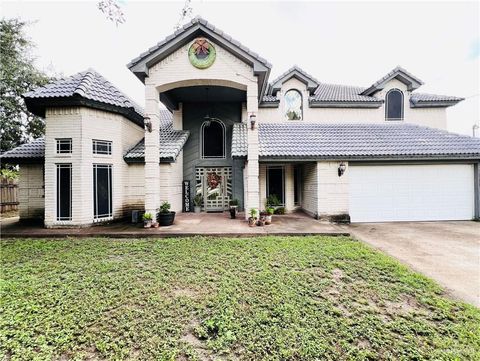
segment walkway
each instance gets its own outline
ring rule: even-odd
[[[45,229],[42,224],[35,224],[23,222],[19,222],[18,217],[2,220],[1,227],[1,238],[16,237],[63,237],[67,236],[86,237],[171,237],[193,236],[195,235],[235,237],[269,235],[349,235],[342,226],[316,220],[301,212],[285,215],[274,215],[272,224],[264,227],[249,227],[247,222],[243,218],[243,214],[239,214],[235,220],[230,219],[229,212],[222,213],[181,213],[177,214],[174,225],[167,227],[144,229],[141,224],[136,225],[125,222],[117,222],[89,227],[69,229]]]

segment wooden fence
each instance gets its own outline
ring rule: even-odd
[[[18,210],[18,187],[17,180],[13,179],[9,179],[5,177],[0,177],[0,194],[1,198],[0,209],[1,207],[0,213],[6,213],[4,212],[14,211]]]

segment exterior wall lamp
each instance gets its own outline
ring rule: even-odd
[[[152,124],[150,118],[151,117],[144,117],[144,129],[148,131],[148,132],[152,132]]]
[[[342,161],[339,165],[338,170],[338,176],[341,177],[345,172],[346,168],[346,164],[343,162]]]
[[[251,131],[252,130],[256,129],[255,128],[256,120],[256,115],[252,113],[249,118],[250,120]]]

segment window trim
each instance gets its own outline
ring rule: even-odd
[[[73,150],[73,143],[72,138],[55,138],[56,144],[56,154],[61,155],[65,155],[72,154]],[[63,151],[60,149],[60,145],[64,142],[69,142],[64,144],[69,144],[70,146],[68,151]]]
[[[72,163],[56,163],[55,166],[55,218],[56,222],[62,222],[60,223],[68,222],[72,222],[72,215],[73,209],[72,204],[73,174],[73,170]],[[60,197],[59,176],[59,169],[66,168],[70,170],[70,190],[69,194],[70,198],[70,208],[69,212],[70,216],[64,218],[59,215],[60,205],[61,195]]]
[[[108,155],[112,155],[112,141],[107,140],[93,139],[92,140],[92,154],[97,155],[101,155],[103,156]],[[106,153],[98,151],[98,147],[99,143],[105,143],[107,147],[107,151]]]
[[[113,219],[113,164],[109,164],[93,163],[93,188],[92,186],[93,193],[93,222],[99,222],[111,220]],[[108,175],[108,183],[109,213],[104,215],[98,215],[98,187],[96,187],[95,181],[98,180],[97,172],[99,168],[105,168],[109,170]]]
[[[404,94],[400,89],[396,88],[392,88],[386,93],[385,100],[385,121],[403,121],[404,119]],[[393,92],[399,92],[401,95],[401,117],[399,118],[389,118],[388,116],[389,102],[389,94]]]
[[[283,116],[286,121],[300,121],[304,120],[304,116],[303,111],[304,113],[303,95],[301,91],[295,88],[291,88],[286,91],[283,97],[283,108],[284,106],[283,112]],[[286,94],[290,92],[295,92],[299,94],[300,96],[300,119],[288,119],[287,115],[286,104]]]
[[[200,129],[200,145],[201,159],[226,159],[227,156],[226,151],[226,129],[225,125],[220,119],[212,118],[212,119],[204,121],[201,126]],[[222,150],[223,155],[221,156],[205,156],[205,145],[204,132],[206,124],[210,123],[212,122],[216,122],[220,124],[222,128],[223,139]]]

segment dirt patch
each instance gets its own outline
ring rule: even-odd
[[[385,301],[385,310],[388,314],[403,315],[414,312],[424,312],[425,310],[423,306],[419,304],[415,298],[411,296],[404,296],[401,300],[397,302]]]
[[[193,320],[189,325],[186,333],[182,336],[180,340],[185,343],[191,346],[198,355],[199,360],[204,361],[208,361],[212,360],[210,352],[206,347],[203,341],[201,340],[194,334],[195,330],[200,324],[197,320]]]
[[[344,276],[344,275],[343,271],[337,268],[335,268],[332,272],[332,277],[334,281],[334,282],[339,283]]]
[[[371,347],[371,343],[368,340],[364,339],[358,339],[356,343],[356,346],[361,349],[369,349]]]
[[[171,293],[172,293],[173,297],[177,298],[179,297],[183,297],[194,298],[198,296],[198,292],[196,290],[189,288],[176,288],[174,289],[173,289]]]

